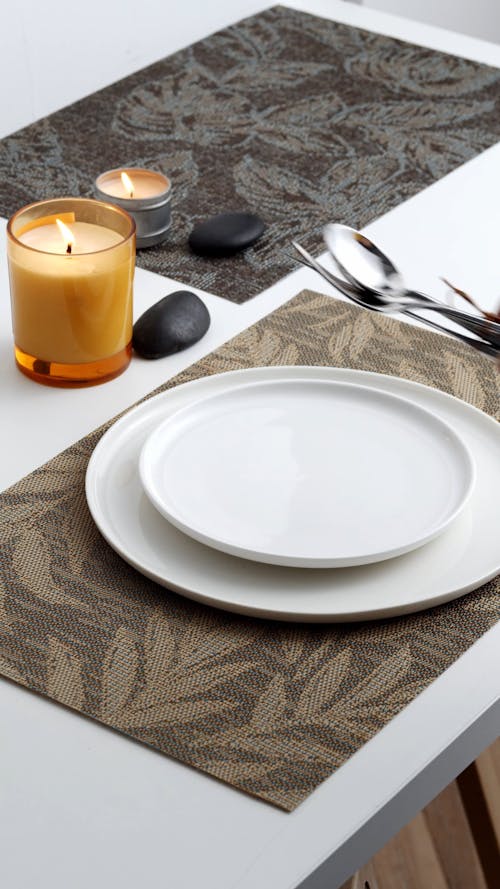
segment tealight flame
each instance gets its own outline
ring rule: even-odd
[[[133,198],[134,194],[134,186],[132,181],[126,172],[121,172],[121,180],[124,188],[127,192],[130,198]]]
[[[62,237],[67,245],[66,253],[71,255],[72,249],[75,243],[75,237],[73,233],[70,228],[63,223],[59,218],[56,218],[56,222]]]

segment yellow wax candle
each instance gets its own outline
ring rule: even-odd
[[[40,251],[53,254],[68,254],[68,246],[72,247],[69,254],[74,255],[93,253],[106,249],[119,243],[122,239],[120,234],[109,229],[87,222],[72,222],[70,226],[64,226],[71,233],[65,239],[65,234],[55,222],[51,224],[44,224],[20,233],[17,238],[21,243]]]
[[[132,329],[132,287],[135,255],[134,224],[128,215],[117,208],[95,201],[79,199],[63,199],[45,202],[23,209],[10,220],[8,246],[13,329],[16,359],[21,370],[37,380],[57,385],[83,385],[108,379],[125,369],[130,361]]]

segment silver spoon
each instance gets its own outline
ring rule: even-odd
[[[301,257],[299,261],[304,265],[314,270],[323,277],[326,281],[337,289],[353,302],[366,309],[377,310],[370,301],[365,301],[365,290],[344,281],[323,266],[296,241],[292,241],[292,244]],[[426,318],[423,318],[417,313],[405,308],[403,313],[441,332],[449,335],[484,354],[497,359],[500,357],[500,349],[480,339],[476,339],[448,328]]]
[[[440,313],[445,317],[497,346],[500,346],[500,324],[453,308],[433,300],[424,294],[406,288],[401,274],[388,257],[379,250],[373,242],[364,235],[346,226],[337,224],[329,224],[324,229],[324,239],[329,251],[340,270],[350,283],[363,289],[365,301],[373,300],[373,308],[379,311],[393,312],[419,308]]]

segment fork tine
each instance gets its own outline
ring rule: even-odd
[[[357,289],[340,278],[328,270],[303,247],[296,241],[292,241],[292,244],[302,258],[301,262],[322,276],[329,284],[333,286],[354,302],[362,304],[359,298]]]

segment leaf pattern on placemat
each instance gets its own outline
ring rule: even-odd
[[[21,130],[0,142],[0,212],[7,216],[26,203],[61,194],[92,195],[95,176],[107,169],[123,166],[154,167],[172,178],[172,226],[166,244],[138,252],[139,266],[242,303],[296,267],[289,246],[292,235],[313,252],[321,251],[323,225],[331,219],[360,228],[500,140],[500,70],[279,6],[254,15]],[[243,253],[217,262],[191,254],[187,238],[195,222],[228,209],[260,213],[268,227],[262,239]]]
[[[52,561],[50,549],[42,534],[29,527],[26,532],[20,535],[15,544],[12,556],[12,568],[20,585],[28,584],[31,593],[50,604],[57,605],[71,604],[71,598],[55,588],[52,575]]]
[[[84,709],[84,694],[82,670],[82,665],[78,657],[70,647],[54,638],[50,638],[48,642],[47,675],[47,691],[48,695],[61,703],[76,709]]]
[[[320,714],[333,699],[334,695],[347,677],[352,656],[350,649],[345,649],[327,660],[317,672],[306,683],[298,699],[294,716],[295,720],[306,722]]]
[[[119,626],[106,651],[103,665],[102,694],[102,714],[106,721],[112,722],[116,721],[120,725],[125,722],[128,712],[128,705],[132,702],[134,689],[136,684],[139,659],[139,655],[134,634],[124,626]]]
[[[110,549],[93,524],[84,499],[85,467],[106,424],[0,495],[0,674],[29,687],[262,799],[290,811],[428,685],[500,617],[499,579],[453,603],[411,616],[353,625],[303,625],[254,620],[205,607],[160,587],[133,570]],[[259,365],[302,364],[353,367],[412,379],[454,394],[500,419],[499,378],[492,363],[457,342],[307,291],[168,382],[161,390],[210,374]]]

